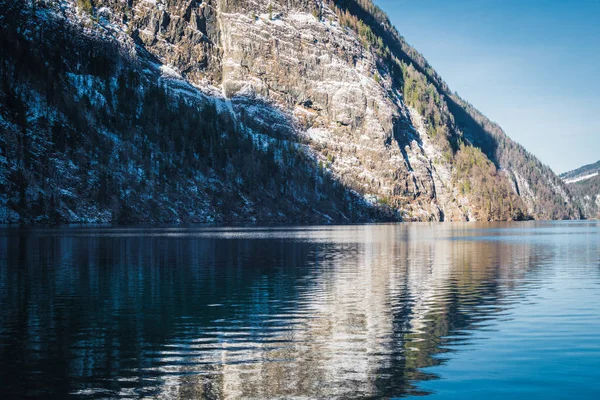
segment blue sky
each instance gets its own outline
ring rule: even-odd
[[[409,0],[375,0],[410,44],[423,54],[454,91],[474,105],[487,116],[501,125],[507,134],[520,143],[559,173],[600,160],[600,0]]]

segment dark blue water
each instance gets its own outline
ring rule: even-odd
[[[386,398],[422,395],[453,399],[532,399],[600,399],[600,222],[534,222],[507,224],[410,224],[262,229],[222,228],[114,228],[0,229],[0,397],[165,398]]]

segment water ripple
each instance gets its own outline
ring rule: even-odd
[[[549,398],[563,398],[576,385],[579,398],[597,398],[600,362],[600,226],[598,222],[542,223],[510,224],[387,224],[335,227],[209,228],[112,228],[0,229],[0,382],[7,397],[162,398],[384,398],[427,394],[447,398],[489,397],[518,398],[522,393]]]

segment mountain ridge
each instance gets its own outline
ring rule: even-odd
[[[595,163],[586,165],[576,169],[564,173],[560,175],[561,179],[566,183],[573,195],[580,202],[585,218],[600,219],[600,161]]]
[[[596,174],[597,175],[600,171],[600,161],[590,164],[585,165],[576,169],[563,173],[559,175],[562,180],[569,181],[575,179],[579,179],[584,178],[588,176]]]
[[[547,219],[580,218],[579,208],[560,179],[483,115],[453,93],[419,53],[406,44],[383,13],[369,1],[295,1],[281,2],[217,1],[60,1],[35,1],[5,8],[2,46],[11,56],[5,63],[0,124],[9,133],[0,144],[5,173],[0,175],[0,220],[6,222],[208,222],[212,221],[309,222]],[[27,56],[48,69],[16,72],[13,66],[32,62],[18,52],[27,45],[33,48]],[[51,154],[46,166],[34,160],[32,149],[39,154]],[[46,112],[23,116],[42,104]]]

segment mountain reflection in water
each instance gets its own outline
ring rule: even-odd
[[[405,224],[291,228],[110,228],[2,229],[0,233],[0,389],[8,397],[44,396],[198,398],[377,398],[429,393],[421,383],[439,377],[431,370],[470,342],[473,332],[493,332],[516,304],[526,303],[550,270],[555,273],[561,262],[580,268],[580,275],[598,281],[600,263],[597,223],[460,224]]]

